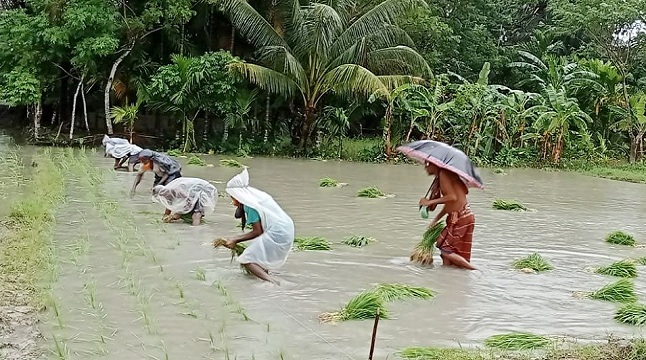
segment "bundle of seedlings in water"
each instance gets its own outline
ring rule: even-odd
[[[170,156],[177,157],[183,154],[182,153],[179,149],[172,149],[168,151],[167,150],[167,155]]]
[[[206,164],[206,162],[204,160],[193,154],[189,157],[187,164],[188,162],[188,165],[192,165],[205,166]]]
[[[530,269],[536,272],[548,271],[553,269],[553,266],[546,261],[542,256],[537,253],[534,253],[526,257],[515,261],[514,261],[513,265],[515,269],[521,270]]]
[[[324,313],[318,316],[321,322],[336,322],[352,320],[373,319],[375,318],[378,312],[381,319],[388,319],[389,314],[382,298],[373,292],[367,291],[361,293],[355,297],[345,306],[339,312],[328,313]]]
[[[531,350],[543,348],[550,344],[549,338],[542,336],[529,333],[519,333],[504,334],[491,336],[484,341],[485,346],[498,349],[515,351],[524,350]]]
[[[614,302],[633,302],[637,300],[637,297],[634,290],[634,286],[633,282],[627,279],[621,279],[613,283],[606,285],[598,290],[594,292],[588,294],[588,297],[592,299],[602,300]]]
[[[637,264],[642,266],[646,265],[646,257],[641,257],[635,260],[635,261]]]
[[[331,244],[323,237],[314,236],[312,237],[296,237],[294,240],[294,247],[299,250],[332,250]]]
[[[232,263],[234,259],[242,254],[246,248],[246,247],[247,246],[242,243],[237,243],[233,249],[229,249],[231,250],[231,261]],[[219,239],[213,240],[213,244],[214,248],[216,248],[221,247],[225,245],[227,241],[224,239]],[[249,275],[249,272],[246,267],[243,266],[245,265],[240,264],[240,268]]]
[[[434,247],[441,233],[445,226],[444,223],[437,223],[432,227],[428,228],[423,235],[423,239],[415,248],[413,252],[410,257],[410,261],[422,264],[423,265],[430,265],[433,263],[433,259]]]
[[[497,210],[518,211],[526,211],[529,209],[520,203],[514,200],[508,200],[496,199],[493,203],[493,208]]]
[[[242,168],[244,165],[234,159],[222,159],[221,158],[220,163],[222,166],[231,167]]]
[[[322,187],[338,187],[343,186],[337,180],[327,177],[320,179],[319,186]]]
[[[374,293],[386,302],[391,302],[409,298],[424,299],[429,299],[435,296],[432,290],[422,287],[418,287],[395,283],[393,284],[379,284],[371,291]]]
[[[377,240],[372,237],[360,236],[354,235],[352,236],[344,237],[343,244],[348,245],[354,247],[358,247],[360,248],[365,246],[372,242],[377,242],[375,241]]]
[[[192,214],[183,214],[180,216],[180,220],[187,224],[192,224],[193,222]],[[203,216],[200,220],[200,223],[202,224],[204,223],[204,219]]]
[[[473,350],[437,348],[431,347],[410,347],[402,350],[399,354],[401,358],[409,360],[440,360],[453,359],[476,360],[482,360],[483,358],[480,354]]]
[[[614,263],[606,267],[602,267],[595,270],[596,273],[604,275],[619,277],[629,278],[633,278],[637,276],[637,269],[636,265],[632,262],[627,260],[622,260]]]
[[[635,246],[636,244],[634,237],[629,234],[625,233],[621,231],[616,231],[607,235],[605,240],[609,243],[618,245]]]
[[[637,326],[641,326],[646,325],[646,305],[641,304],[637,303],[631,303],[624,306],[617,310],[615,314],[614,319],[618,321],[623,323]]]
[[[376,187],[372,186],[373,187],[369,187],[359,190],[357,194],[357,197],[371,198],[382,198],[386,197],[386,194]]]

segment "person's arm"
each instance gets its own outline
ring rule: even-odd
[[[143,175],[145,171],[144,166],[140,167],[140,170],[136,175],[130,194],[131,197],[135,195],[136,187],[138,186],[142,179]]]
[[[251,231],[235,237],[228,240],[226,246],[232,249],[237,243],[246,241],[254,239],[262,235],[264,231],[262,225],[261,221],[256,221],[258,222],[253,223]]]
[[[451,174],[441,174],[446,171],[442,171],[440,174],[440,187],[442,196],[436,199],[431,200],[424,198],[420,199],[419,205],[424,206],[433,206],[439,204],[444,204],[448,202],[457,201],[458,197],[455,191],[454,184],[453,185]]]

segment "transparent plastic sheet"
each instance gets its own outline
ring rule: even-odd
[[[111,157],[118,159],[128,156],[135,155],[142,151],[142,148],[136,145],[130,143],[128,140],[120,138],[111,138],[106,135],[105,134],[102,142],[105,148],[105,154]]]
[[[211,184],[203,179],[186,177],[182,177],[172,181],[166,185],[158,185],[153,188],[153,193],[152,198],[153,202],[160,203],[174,214],[187,214],[194,210],[199,210],[203,215],[213,213],[217,202],[218,194],[217,189]]]
[[[240,173],[228,181],[226,188],[226,192],[241,203],[254,209],[259,213],[264,231],[262,235],[254,239],[247,241],[248,247],[237,259],[241,264],[256,263],[267,269],[275,269],[281,267],[285,262],[293,245],[294,237],[294,225],[292,220],[275,201],[270,195],[249,185],[249,175],[246,168]]]
[[[181,171],[181,166],[178,162],[167,155],[162,153],[157,152],[147,149],[143,149],[139,154],[139,158],[150,158],[160,166],[168,174],[173,174]]]

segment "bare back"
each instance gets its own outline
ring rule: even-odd
[[[448,213],[456,212],[462,210],[468,202],[467,197],[468,189],[459,177],[459,176],[452,172],[445,170],[441,170],[439,174],[439,184],[442,195],[450,197],[455,196],[455,200],[451,201],[445,203],[444,208],[445,212]]]

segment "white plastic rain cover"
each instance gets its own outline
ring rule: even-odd
[[[248,247],[237,259],[241,264],[256,263],[267,269],[275,269],[281,267],[285,262],[293,245],[294,237],[294,225],[292,220],[280,207],[270,195],[249,185],[249,176],[246,168],[240,173],[228,181],[226,188],[226,192],[241,203],[256,210],[259,214],[264,232],[257,238],[247,241]]]
[[[128,140],[120,138],[111,138],[106,135],[105,134],[102,142],[105,147],[105,153],[113,158],[120,159],[124,157],[137,154],[143,149],[138,146],[133,144],[130,144]]]
[[[153,194],[152,198],[153,202],[161,203],[174,214],[187,214],[194,210],[198,210],[205,215],[214,212],[218,196],[216,187],[203,179],[187,177],[182,177],[176,179],[165,185],[158,185],[153,188]]]

